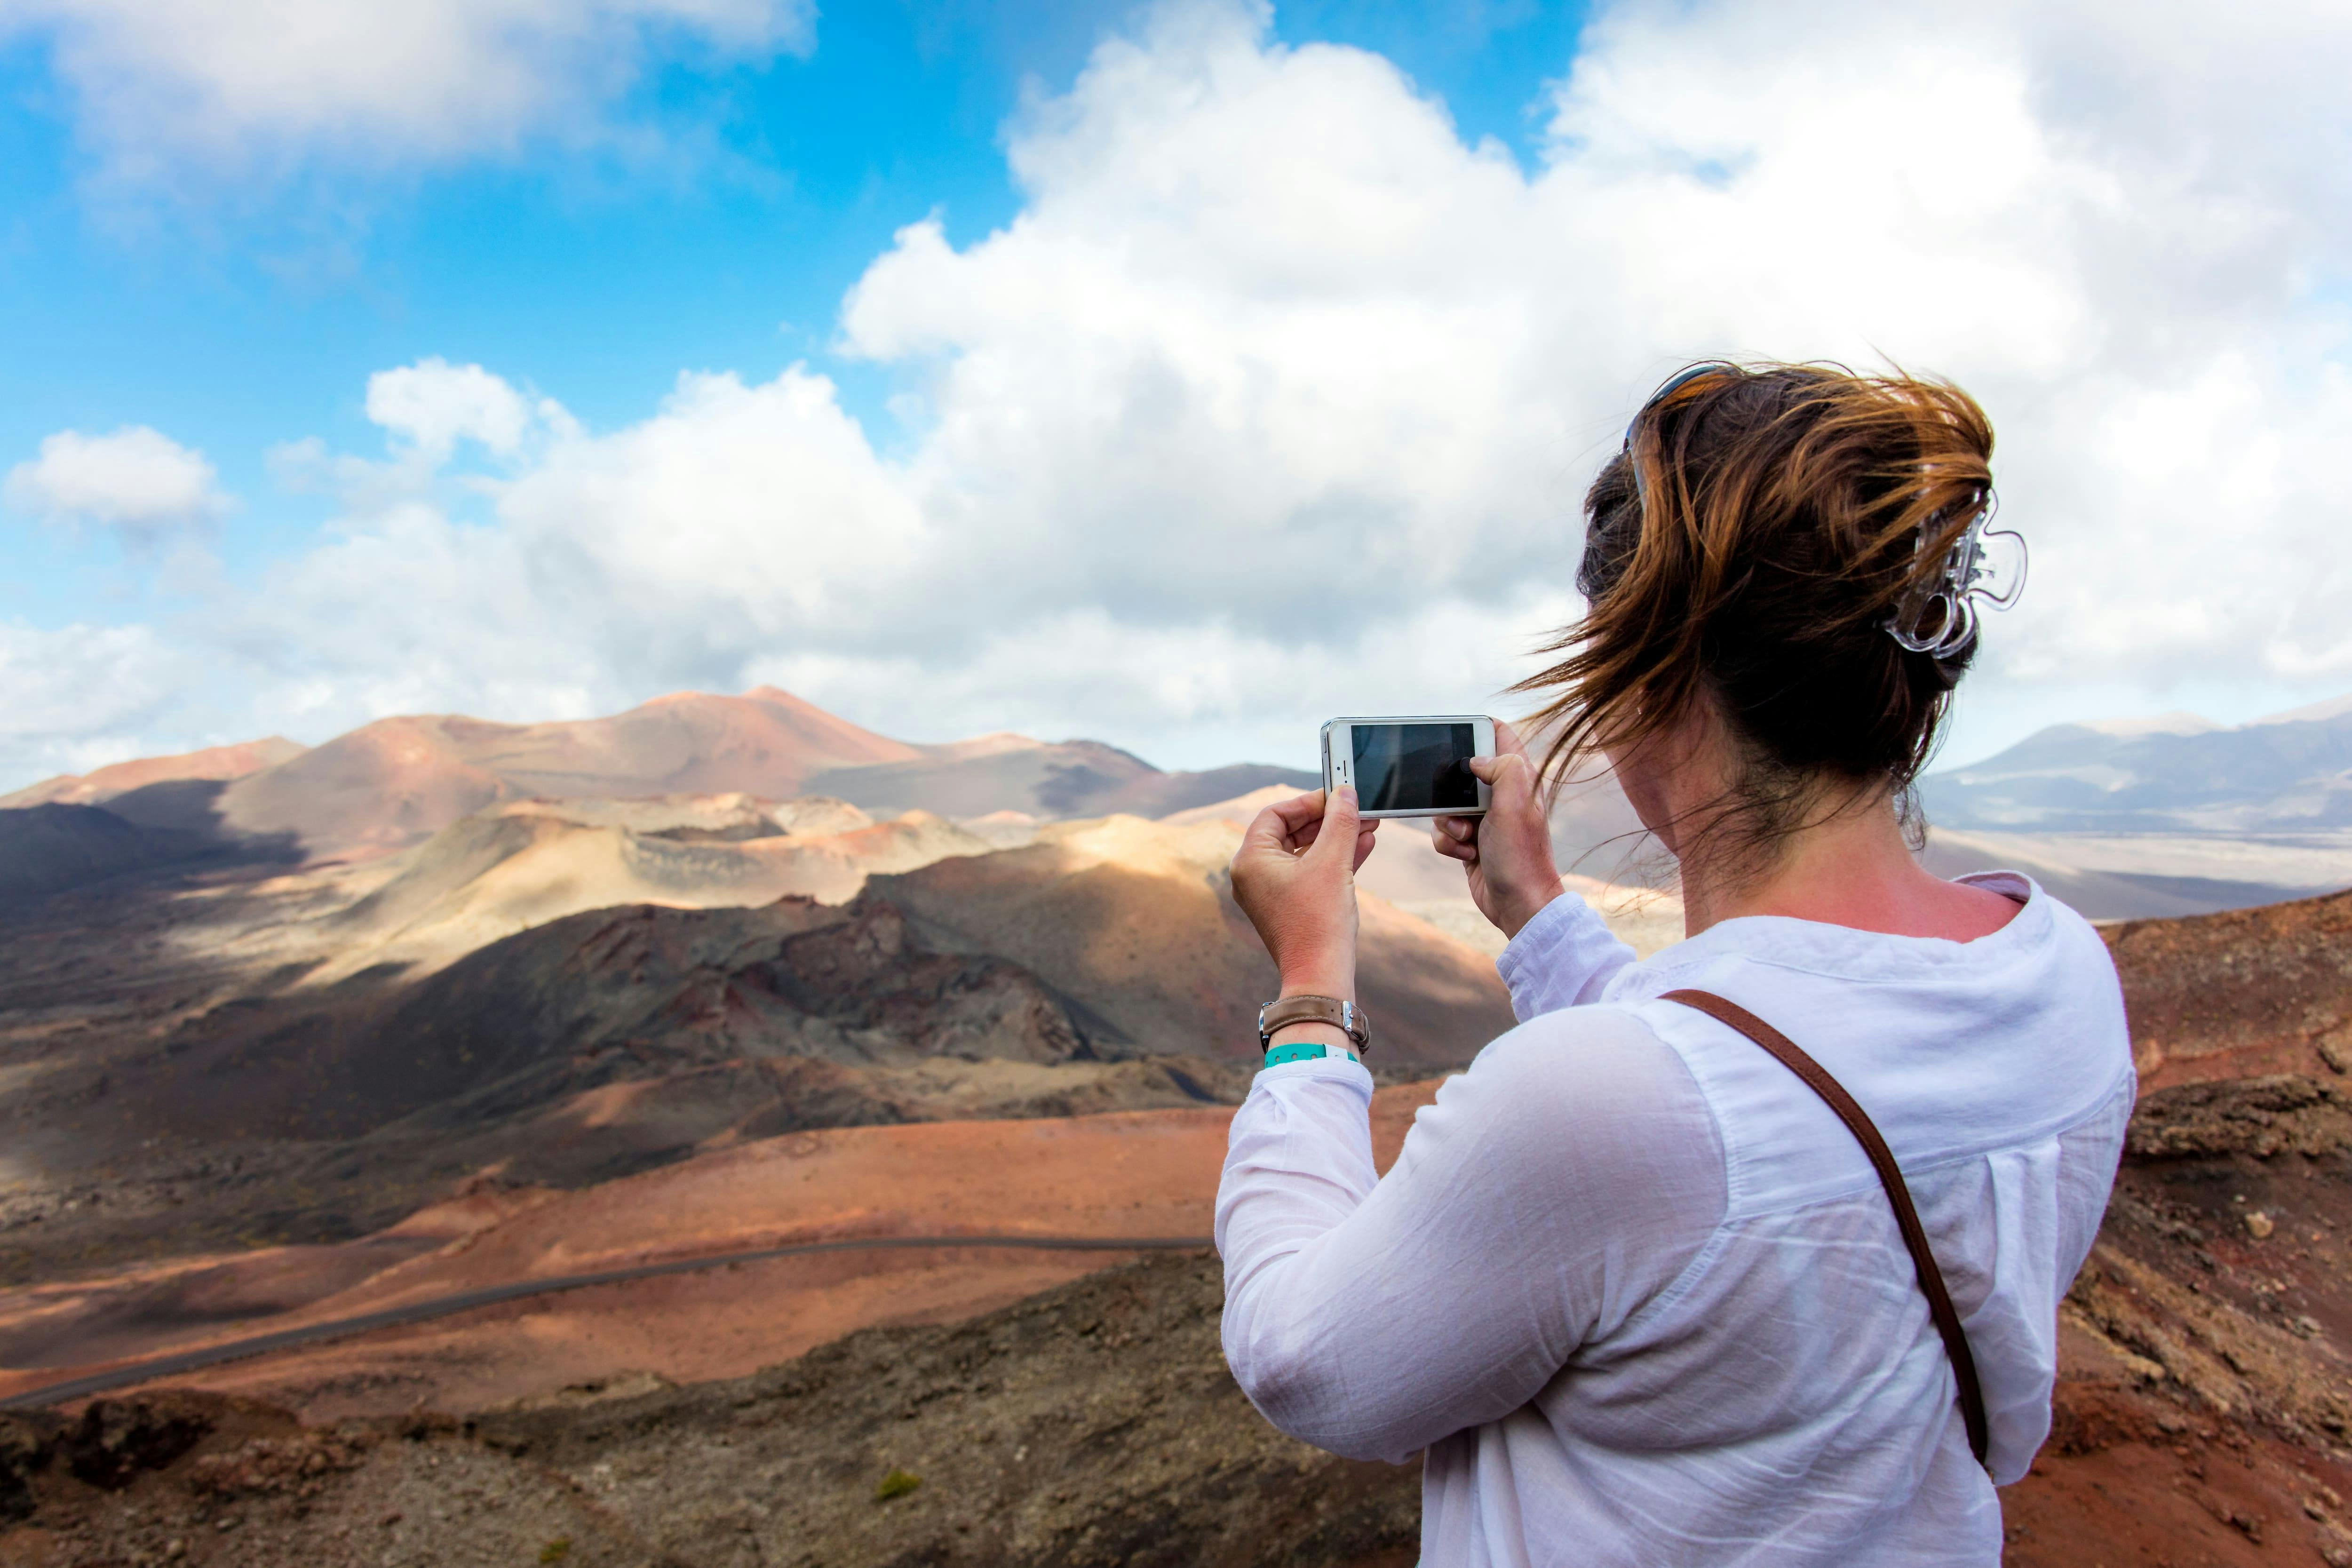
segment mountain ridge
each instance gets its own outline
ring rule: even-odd
[[[826,795],[878,815],[921,809],[953,817],[1016,812],[1047,821],[1123,812],[1154,816],[1279,782],[1311,788],[1312,775],[1265,764],[1240,764],[1202,773],[1166,772],[1118,748],[1087,739],[1051,742],[1001,732],[934,745],[903,742],[866,729],[771,685],[739,695],[673,692],[607,717],[510,724],[456,714],[390,715],[306,749],[278,739],[119,764],[84,775],[62,775],[0,798],[0,811],[62,802],[102,807],[135,828],[204,836],[226,847],[257,842],[293,847],[310,860],[374,857],[412,847],[474,813],[520,800],[745,795],[771,800]]]
[[[2187,713],[2146,720],[2063,724],[2047,727],[1989,759],[1927,775],[1919,787],[1928,816],[1938,826],[2005,832],[2242,835],[2352,830],[2352,697],[2322,702],[2228,727]]]

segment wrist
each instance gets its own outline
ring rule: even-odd
[[[1565,888],[1556,874],[1546,886],[1539,886],[1528,896],[1512,900],[1501,912],[1504,917],[1496,922],[1507,939],[1514,939],[1538,914],[1563,893]]]
[[[1355,1002],[1355,979],[1352,967],[1328,966],[1284,972],[1276,1000],[1303,995],[1327,996],[1341,1001]]]

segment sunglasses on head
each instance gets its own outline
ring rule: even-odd
[[[1637,502],[1646,502],[1646,483],[1639,461],[1633,458],[1634,439],[1640,425],[1655,410],[1670,402],[1680,393],[1696,383],[1724,374],[1738,374],[1738,367],[1723,362],[1709,362],[1686,368],[1668,380],[1646,399],[1627,426],[1622,449],[1626,456],[1633,469]]]

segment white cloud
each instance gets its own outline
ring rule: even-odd
[[[436,463],[447,459],[459,439],[472,439],[501,457],[515,455],[532,424],[533,407],[509,383],[476,363],[455,367],[436,356],[406,366],[374,374],[368,382],[365,412],[370,421],[407,440]]]
[[[814,0],[305,0],[292,5],[257,5],[249,0],[0,0],[0,37],[29,33],[47,38],[57,74],[72,89],[84,137],[100,149],[116,174],[148,180],[192,166],[217,172],[320,158],[379,167],[508,152],[533,135],[588,136],[657,50],[757,60],[814,47]]]
[[[184,661],[150,629],[141,626],[108,627],[76,626],[47,630],[0,622],[0,686],[9,696],[0,707],[0,768],[16,784],[60,773],[79,772],[136,754],[129,738],[152,723],[181,690]]]
[[[1533,170],[1470,144],[1382,58],[1342,47],[1269,46],[1261,12],[1208,1],[1161,7],[1010,133],[1024,206],[1006,228],[959,251],[928,221],[905,228],[844,302],[840,349],[903,374],[914,425],[886,458],[809,367],[761,383],[689,374],[650,419],[593,435],[479,367],[424,362],[371,384],[369,411],[423,470],[478,440],[497,459],[478,521],[459,521],[433,481],[352,490],[336,540],[279,567],[257,599],[227,616],[322,731],[398,705],[526,717],[613,707],[669,687],[778,679],[877,724],[926,738],[1006,726],[1094,733],[1170,762],[1304,756],[1318,720],[1339,709],[1472,705],[1522,671],[1528,637],[1568,614],[1580,490],[1644,390],[1683,359],[1723,353],[1896,362],[1954,374],[1987,402],[2000,430],[2004,517],[2033,539],[2036,573],[2023,608],[1993,623],[1988,687],[2352,684],[2352,641],[2342,633],[2352,479],[2332,457],[2352,410],[2341,268],[2352,206],[2351,117],[2326,63],[2352,56],[2344,17],[2274,7],[2224,23],[2191,7],[1993,5],[1922,16],[1857,5],[1625,5],[1603,14],[1551,100],[1545,153]]]
[[[57,524],[95,524],[113,530],[131,547],[144,550],[173,533],[214,523],[229,508],[212,465],[200,454],[146,426],[133,426],[98,437],[65,430],[44,438],[37,457],[12,467],[0,490],[11,509]]]

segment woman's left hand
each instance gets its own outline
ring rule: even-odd
[[[1354,1001],[1358,913],[1353,876],[1372,850],[1378,822],[1360,822],[1355,791],[1343,787],[1328,803],[1320,791],[1268,806],[1251,824],[1231,866],[1234,897],[1264,942],[1282,975],[1282,996],[1314,994]]]

